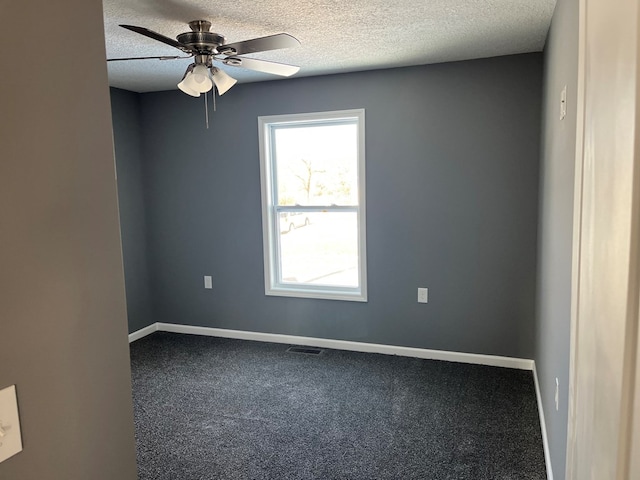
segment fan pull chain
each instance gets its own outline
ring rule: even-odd
[[[205,106],[205,118],[206,128],[209,129],[209,121],[208,104],[206,91],[204,96]]]

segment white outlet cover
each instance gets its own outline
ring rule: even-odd
[[[428,288],[418,288],[418,303],[428,303]]]
[[[18,453],[22,451],[22,444],[15,385],[0,390],[0,462],[2,462]]]
[[[212,276],[204,276],[204,288],[207,289],[212,289]]]

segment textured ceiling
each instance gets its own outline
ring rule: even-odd
[[[544,45],[556,0],[397,0],[393,2],[378,0],[314,0],[310,1],[278,0],[222,0],[215,2],[203,0],[103,0],[104,10],[107,58],[172,55],[181,55],[179,50],[118,27],[118,23],[145,27],[172,38],[189,30],[187,22],[198,19],[209,20],[213,24],[211,31],[225,36],[228,43],[285,32],[297,37],[301,43],[300,47],[246,55],[250,57],[297,65],[302,68],[294,77],[435,63],[541,51]],[[110,86],[140,92],[175,89],[191,59],[175,60],[143,60],[108,63]],[[225,71],[241,82],[272,80],[280,77],[224,66]]]

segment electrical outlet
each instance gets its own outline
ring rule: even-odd
[[[566,84],[561,91],[560,106],[560,117],[559,115],[560,120],[564,120],[565,116],[566,118],[567,107],[566,102],[567,104],[567,89]]]
[[[555,395],[555,403],[556,411],[560,410],[559,409],[559,381],[557,377],[555,379],[556,384]]]
[[[22,451],[22,444],[15,385],[0,390],[0,463]]]
[[[418,303],[428,303],[428,288],[418,288]]]
[[[204,288],[207,289],[212,289],[212,276],[204,276]]]

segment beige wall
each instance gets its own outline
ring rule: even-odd
[[[580,155],[582,201],[578,213],[581,220],[579,232],[580,254],[577,293],[577,311],[574,333],[573,398],[569,429],[569,445],[568,478],[573,480],[638,479],[629,471],[631,458],[637,458],[638,452],[631,451],[633,401],[638,333],[638,292],[640,284],[640,173],[638,121],[639,47],[639,0],[582,0],[581,7],[580,78],[584,96],[583,125],[578,130],[584,134]]]
[[[0,5],[0,55],[3,65],[0,81],[0,388],[17,384],[24,451],[0,464],[0,478],[20,480],[124,480],[136,478],[125,303],[117,208],[109,97],[106,73],[101,2],[97,0],[33,0],[26,2],[3,1]]]

